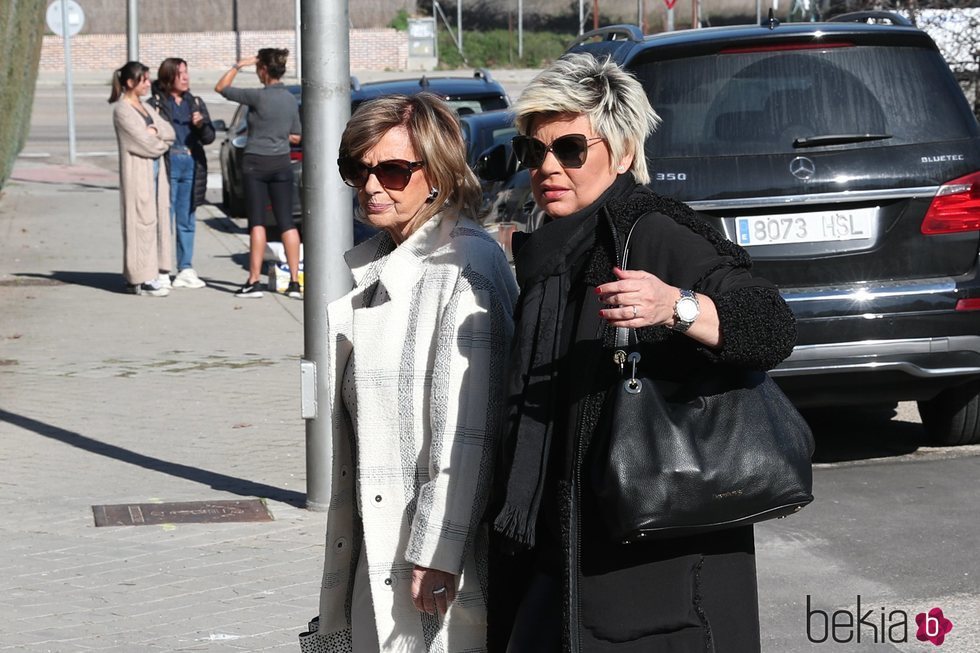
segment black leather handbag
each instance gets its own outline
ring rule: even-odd
[[[617,358],[624,375],[608,396],[597,440],[592,445],[590,469],[592,488],[599,510],[611,537],[622,542],[690,535],[750,524],[795,513],[813,500],[811,459],[814,445],[811,431],[800,413],[766,373],[718,366],[699,378],[677,382],[660,381],[642,373],[645,368],[655,368],[656,361],[645,361],[624,328],[617,335]],[[625,270],[629,237],[622,257]]]

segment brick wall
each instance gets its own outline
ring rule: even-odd
[[[140,59],[154,71],[161,61],[170,56],[178,56],[188,61],[189,69],[216,70],[226,68],[236,61],[236,40],[234,31],[220,32],[172,33],[146,33],[139,36]],[[405,70],[408,63],[408,33],[390,29],[355,29],[350,31],[350,70]],[[126,34],[81,34],[72,38],[71,47],[73,71],[112,70],[127,62]],[[294,31],[290,30],[278,31],[239,31],[240,46],[243,56],[252,53],[263,47],[288,48],[292,53],[295,49]],[[39,71],[61,71],[64,67],[64,51],[61,37],[44,36]]]

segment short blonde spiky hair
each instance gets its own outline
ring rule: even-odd
[[[644,184],[650,181],[644,149],[645,140],[659,125],[660,119],[652,107],[640,82],[607,57],[601,60],[589,54],[578,53],[564,55],[535,77],[524,90],[515,104],[515,123],[520,134],[528,134],[535,118],[563,114],[587,114],[594,133],[606,139],[611,151],[613,168],[626,155],[633,154],[631,171],[638,182]]]

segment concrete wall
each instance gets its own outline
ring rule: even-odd
[[[163,59],[173,56],[184,58],[192,70],[214,70],[227,68],[236,61],[236,33],[231,31],[211,32],[153,33],[141,33],[139,44],[140,59],[155,72],[156,68]],[[386,29],[356,29],[350,31],[350,70],[405,70],[408,66],[408,33]],[[109,70],[117,68],[126,62],[127,51],[125,34],[80,34],[71,40],[72,70],[82,71]],[[240,51],[244,56],[264,47],[282,47],[294,51],[295,43],[293,30],[239,32]],[[59,36],[44,36],[39,69],[46,72],[64,70],[63,41]],[[291,58],[289,68],[294,64]]]

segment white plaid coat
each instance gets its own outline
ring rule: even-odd
[[[500,247],[473,221],[440,215],[427,222],[397,248],[386,233],[353,248],[346,257],[355,279],[355,289],[327,307],[330,364],[325,371],[330,389],[325,407],[331,416],[332,474],[316,649],[304,646],[304,650],[349,651],[353,578],[362,540],[366,549],[371,593],[381,652],[478,652],[486,649],[486,531],[481,522],[489,492],[496,441],[504,411],[507,351],[513,331],[513,309],[517,295],[516,281]],[[411,572],[414,564],[458,574],[458,595],[444,619],[418,612],[411,599]],[[340,396],[344,369],[353,350],[357,408],[354,429]],[[355,516],[355,496],[360,502],[363,532]]]

